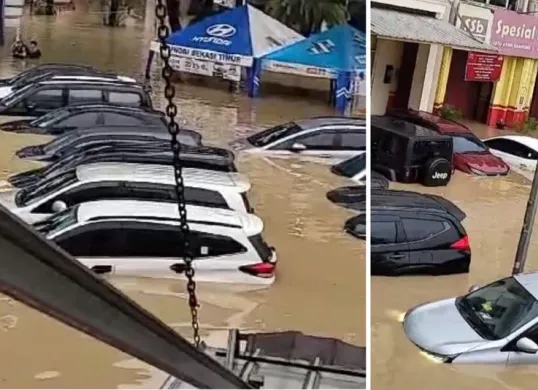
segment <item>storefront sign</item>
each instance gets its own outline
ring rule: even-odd
[[[473,35],[478,40],[485,43],[490,43],[491,28],[493,21],[493,15],[490,9],[482,6],[460,1],[458,8],[458,12],[459,16],[456,20],[457,27]]]
[[[467,30],[471,32],[473,36],[483,42],[486,40],[489,21],[486,19],[478,18],[476,17],[462,16],[462,21],[465,26]]]
[[[336,78],[336,73],[333,71],[328,69],[322,68],[299,64],[295,64],[276,61],[268,60],[264,60],[262,67],[265,70],[281,73],[293,74],[296,75],[312,77],[323,78]]]
[[[491,44],[499,49],[500,53],[504,55],[511,56],[538,59],[538,18],[531,15],[523,15],[512,11],[502,10],[495,11],[492,31],[491,36]]]
[[[469,52],[466,66],[465,81],[486,82],[491,82],[496,81],[500,78],[503,62],[503,56],[494,54],[490,54]]]
[[[195,74],[214,77],[219,77],[227,80],[236,81],[240,81],[241,77],[241,67],[236,65],[216,63],[206,61],[202,61],[184,57],[172,56],[170,59],[170,65],[175,70]]]

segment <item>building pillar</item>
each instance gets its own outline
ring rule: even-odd
[[[537,60],[525,58],[509,57],[505,57],[501,76],[494,89],[492,103],[489,110],[487,124],[494,127],[498,122],[502,122],[511,127],[514,127],[525,121],[529,113],[529,107],[532,99],[538,66]]]
[[[409,103],[409,107],[416,110],[425,111],[431,111],[431,92],[435,87],[437,79],[436,74],[437,62],[439,53],[441,46],[437,45],[433,45],[421,44],[418,49],[417,58],[410,95]]]
[[[448,47],[444,47],[442,57],[439,73],[436,91],[434,101],[433,111],[438,112],[442,107],[444,103],[446,92],[447,85],[450,72],[450,68],[452,59],[452,48]]]

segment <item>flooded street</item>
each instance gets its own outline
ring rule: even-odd
[[[519,367],[436,364],[421,355],[417,347],[407,340],[398,318],[410,308],[426,302],[465,294],[471,285],[487,283],[511,274],[512,268],[531,182],[516,174],[511,174],[504,178],[492,178],[472,176],[457,171],[447,187],[429,188],[419,185],[391,184],[391,188],[409,190],[440,195],[452,201],[466,213],[468,217],[462,222],[469,236],[472,252],[471,270],[469,274],[437,277],[401,277],[397,278],[375,277],[371,281],[372,291],[372,386],[374,390],[433,388],[440,390],[457,388],[462,390],[479,389],[529,389],[538,379],[535,366]],[[538,236],[535,228],[525,271],[538,271]],[[482,138],[495,136],[495,130],[474,125],[473,130]]]
[[[343,222],[351,215],[325,199],[326,191],[347,183],[330,173],[328,166],[289,160],[269,160],[238,156],[238,170],[248,175],[252,183],[251,201],[257,213],[265,222],[265,239],[278,250],[279,261],[276,282],[270,289],[258,291],[238,291],[212,286],[199,286],[201,328],[206,342],[222,341],[223,331],[229,327],[251,330],[273,331],[293,329],[316,335],[334,337],[362,346],[366,341],[364,244],[342,232]],[[160,387],[163,376],[141,363],[84,335],[70,329],[8,298],[0,297],[0,345],[5,356],[0,369],[0,387],[23,388],[107,388]],[[100,26],[99,14],[86,15],[82,11],[57,17],[36,17],[26,20],[22,32],[26,39],[38,39],[43,53],[42,62],[70,62],[87,64],[128,75],[140,76],[146,59],[147,42],[153,37],[141,20],[138,25],[123,28],[111,29]],[[295,96],[284,98],[268,95],[254,102],[243,95],[232,95],[220,90],[180,84],[176,101],[186,126],[201,131],[207,144],[226,147],[227,142],[250,129],[272,125],[304,116],[329,114],[330,110],[323,102],[302,100]],[[113,283],[125,291],[134,299],[184,335],[190,337],[190,321],[183,283],[163,280],[135,279],[112,279]],[[22,146],[45,142],[43,137],[0,134],[0,181],[13,174],[37,165],[18,160],[12,153]],[[21,71],[23,63],[11,60],[8,46],[0,49],[0,78]]]

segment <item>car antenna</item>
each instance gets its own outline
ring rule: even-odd
[[[184,273],[187,278],[187,282],[188,302],[191,314],[191,324],[193,332],[193,338],[195,347],[199,348],[201,341],[199,330],[198,315],[198,309],[199,305],[196,293],[195,271],[192,265],[194,258],[192,250],[189,240],[190,231],[187,219],[184,182],[182,175],[182,162],[180,157],[181,149],[178,139],[178,135],[180,131],[180,126],[175,120],[178,112],[177,107],[174,102],[175,92],[175,88],[172,82],[172,69],[170,63],[171,49],[167,42],[170,32],[166,19],[168,14],[167,8],[165,4],[165,0],[156,0],[155,12],[158,22],[157,33],[160,43],[160,54],[163,64],[161,75],[165,82],[164,95],[167,102],[165,112],[168,119],[168,130],[171,136],[171,146],[172,150],[175,182],[175,189],[180,222],[179,229],[180,241],[182,246],[185,265]]]

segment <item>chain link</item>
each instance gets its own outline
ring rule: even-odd
[[[155,10],[156,17],[159,23],[157,32],[160,43],[160,55],[164,65],[162,71],[162,76],[165,81],[165,85],[164,94],[167,101],[166,112],[168,119],[168,130],[171,136],[171,144],[173,155],[173,162],[176,185],[176,191],[180,221],[181,240],[184,246],[184,259],[186,267],[185,274],[187,278],[187,289],[189,297],[189,304],[192,320],[192,326],[195,346],[199,348],[201,340],[199,333],[198,312],[199,305],[196,295],[196,284],[194,279],[195,273],[192,263],[193,259],[192,251],[188,239],[190,231],[187,221],[186,205],[184,191],[184,184],[182,174],[182,164],[180,158],[180,144],[178,141],[178,135],[180,128],[176,121],[176,117],[178,112],[177,107],[173,101],[175,94],[175,88],[171,81],[172,69],[169,62],[171,54],[171,50],[166,41],[170,32],[166,21],[167,11],[165,0],[157,0]]]

